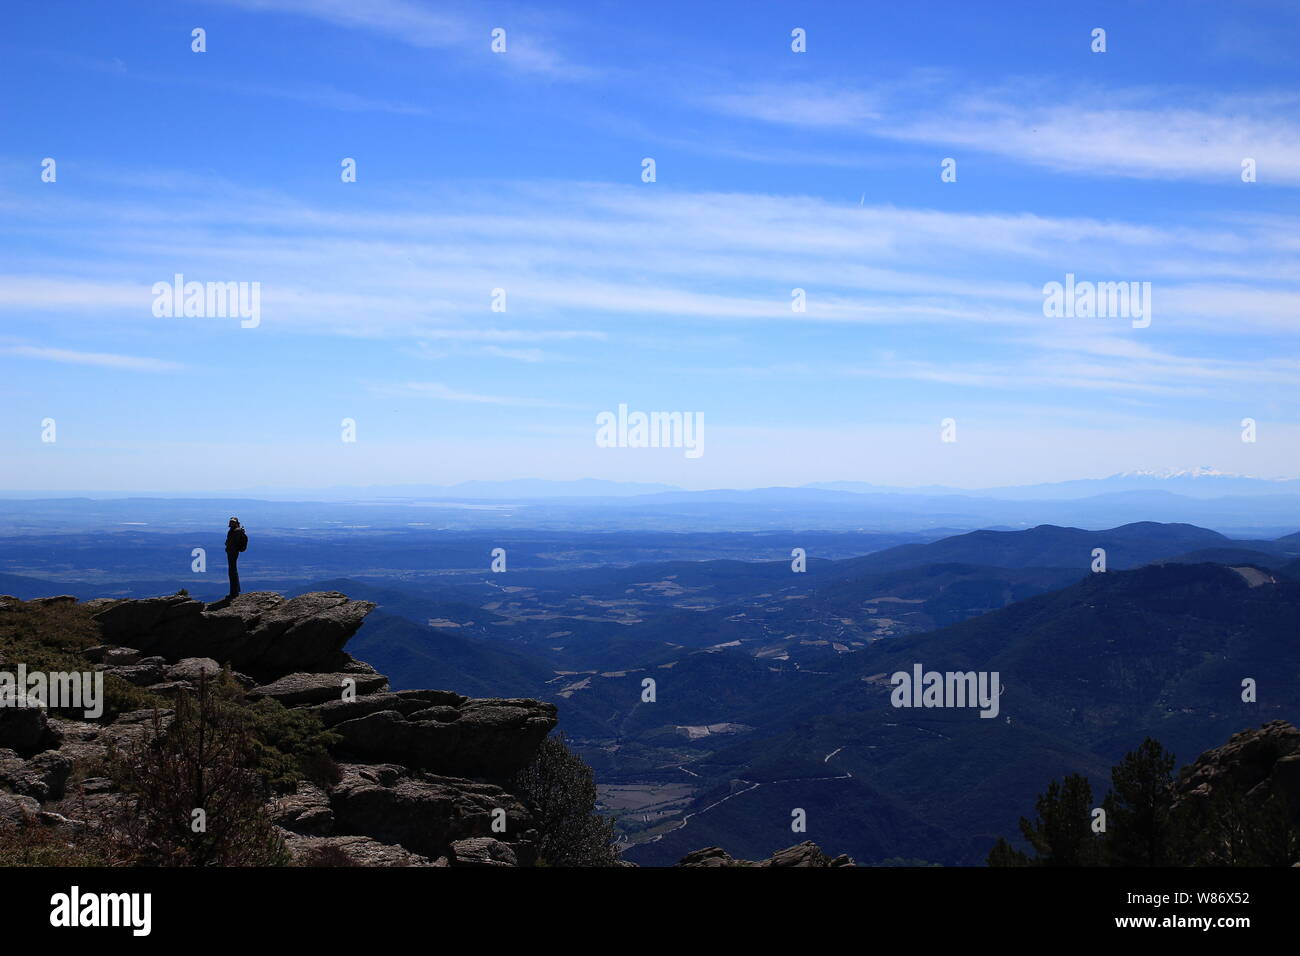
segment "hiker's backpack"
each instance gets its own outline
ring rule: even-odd
[[[237,551],[241,553],[246,551],[248,544],[248,537],[246,532],[242,527],[235,530],[237,531],[235,543],[237,548]]]

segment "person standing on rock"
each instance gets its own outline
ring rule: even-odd
[[[230,600],[240,595],[240,586],[237,565],[239,554],[246,550],[248,543],[248,537],[238,518],[232,516],[229,521],[229,528],[225,542],[225,549],[228,562],[229,584],[229,593],[226,600]]]

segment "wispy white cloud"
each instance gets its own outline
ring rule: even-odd
[[[0,277],[0,309],[113,310],[150,322],[148,285],[179,271],[198,281],[260,281],[266,323],[350,334],[402,333],[433,342],[532,343],[603,336],[613,316],[660,316],[680,320],[899,325],[1042,326],[1042,285],[1073,271],[1081,280],[1152,281],[1156,323],[1207,334],[1232,334],[1243,329],[1295,330],[1300,312],[1300,250],[1277,246],[1276,238],[1296,216],[1167,227],[1110,219],[839,204],[808,196],[753,195],[559,183],[381,197],[361,207],[339,209],[238,192],[179,204],[172,189],[150,201],[0,200],[12,223],[40,216],[43,241],[10,256],[10,276]],[[511,326],[483,330],[464,325],[468,317],[488,315],[492,288],[508,290]],[[55,250],[61,239],[94,252],[75,270]],[[807,292],[807,311],[792,310],[791,289]],[[574,330],[569,323],[578,313],[596,329]],[[124,275],[141,277],[139,287],[121,282]]]
[[[780,124],[811,127],[851,127],[883,118],[883,109],[888,103],[880,91],[827,86],[810,83],[800,83],[787,86],[768,85],[759,90],[721,93],[700,97],[700,102],[722,112]]]
[[[422,338],[433,340],[447,340],[471,342],[525,342],[591,340],[605,340],[608,336],[604,332],[592,330],[573,330],[501,329],[491,328],[489,329],[429,329],[422,332]]]
[[[490,345],[483,347],[482,352],[486,355],[530,363],[540,363],[553,357],[549,354],[537,348],[527,349],[518,349],[504,348],[497,346]]]
[[[423,332],[423,338],[410,353],[422,358],[440,360],[456,355],[477,355],[535,364],[552,361],[566,361],[567,357],[538,348],[521,348],[483,343],[590,339],[603,341],[606,337],[603,333],[585,333],[573,330],[501,330],[433,329]],[[430,341],[446,342],[449,347],[434,348]]]
[[[1255,159],[1260,183],[1300,184],[1300,121],[1295,119],[1300,94],[1285,91],[1229,96],[1177,89],[1113,89],[1065,90],[1043,79],[1026,78],[1014,84],[945,97],[926,81],[923,95],[899,85],[868,89],[806,83],[785,87],[767,83],[698,99],[707,107],[729,115],[788,126],[852,129],[866,136],[974,150],[1063,171],[1138,178],[1197,179],[1239,186],[1243,158]],[[1194,97],[1197,106],[1184,105]]]
[[[182,363],[152,358],[129,356],[109,353],[87,352],[36,346],[9,346],[0,348],[0,353],[20,357],[67,364],[84,365],[130,371],[163,372],[177,371],[186,368]]]
[[[210,0],[254,12],[287,14],[312,18],[341,28],[364,30],[419,49],[456,50],[467,56],[487,54],[506,67],[559,79],[577,79],[596,75],[592,68],[569,61],[559,50],[546,28],[544,15],[525,6],[497,4],[475,5],[441,3],[436,5],[407,0]],[[499,27],[506,30],[506,53],[490,54],[491,30]]]
[[[516,407],[539,407],[556,408],[575,407],[542,399],[481,394],[457,390],[442,383],[426,382],[409,382],[394,384],[375,384],[370,387],[378,394],[426,398],[450,402]]]

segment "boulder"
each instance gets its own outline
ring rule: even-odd
[[[102,633],[111,643],[130,646],[146,651],[150,649],[149,644],[156,643],[165,635],[158,633],[164,622],[200,615],[204,607],[202,603],[180,595],[135,600],[124,600],[108,605],[92,614],[93,618],[99,623]],[[134,635],[149,639],[138,643],[129,639]]]
[[[308,781],[298,781],[294,794],[282,797],[275,801],[271,810],[271,818],[275,824],[287,830],[306,835],[330,835],[334,825],[334,815],[328,794],[318,786]]]
[[[362,834],[431,857],[450,854],[453,842],[475,837],[489,837],[510,843],[516,860],[535,860],[535,829],[530,812],[520,799],[492,784],[416,772],[397,765],[344,765],[340,767],[342,778],[330,791],[330,801],[334,812],[336,833]],[[504,810],[505,833],[492,830],[496,810]]]
[[[0,691],[0,747],[28,753],[45,739],[48,726],[48,718],[44,707],[39,700],[17,691],[10,686]]]
[[[436,719],[416,719],[415,715],[430,708],[420,708],[409,717],[397,710],[383,710],[338,723],[331,729],[342,737],[339,749],[365,759],[400,761],[411,766],[455,776],[478,777],[491,780],[507,780],[532,761],[542,741],[557,724],[556,706],[531,699],[466,699],[454,712],[439,709]]]
[[[144,687],[161,682],[165,676],[167,662],[161,657],[151,657],[142,659],[136,663],[122,666],[98,665],[97,669],[103,669],[105,673],[119,678],[138,687]]]
[[[186,658],[166,668],[165,675],[169,681],[185,681],[195,685],[202,679],[213,680],[221,674],[221,667],[214,659],[206,657],[195,658]]]
[[[30,796],[0,792],[0,826],[17,826],[25,824],[35,818],[41,809],[39,803]]]
[[[510,846],[494,838],[488,837],[478,837],[454,841],[451,845],[449,859],[451,865],[483,868],[512,867],[518,866],[518,859]]]
[[[729,867],[749,865],[743,861],[738,861],[732,857],[722,847],[714,846],[690,852],[674,865],[678,867]]]
[[[845,854],[832,859],[810,840],[805,842],[776,852],[768,859],[754,864],[760,867],[825,867],[854,866],[853,861]]]
[[[0,750],[0,786],[18,794],[29,796],[42,803],[63,797],[64,787],[72,769],[72,760],[57,750],[44,751],[27,760],[20,758],[16,752],[11,750]]]
[[[90,647],[80,653],[84,658],[93,663],[102,663],[116,666],[133,664],[139,661],[141,654],[137,649],[106,644]]]

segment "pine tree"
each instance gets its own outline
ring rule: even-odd
[[[987,859],[987,865],[991,867],[1026,866],[1030,865],[1030,861],[1027,855],[1011,846],[1005,838],[999,838],[998,842],[990,852]]]
[[[1138,867],[1179,865],[1183,856],[1178,821],[1172,811],[1175,757],[1152,738],[1146,738],[1140,746],[1126,755],[1111,773],[1112,788],[1103,804],[1107,814],[1106,852],[1110,865]]]
[[[1073,866],[1096,865],[1099,861],[1098,841],[1091,830],[1092,790],[1087,778],[1079,774],[1070,774],[1060,784],[1053,780],[1044,794],[1039,795],[1036,802],[1036,820],[1032,822],[1023,817],[1019,820],[1021,832],[1037,853],[1031,864],[1046,866]]]

